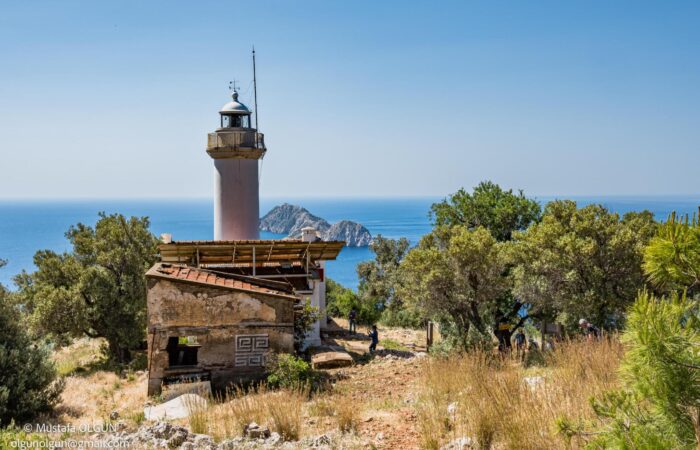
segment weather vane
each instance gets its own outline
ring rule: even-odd
[[[229,89],[237,92],[239,86],[236,85],[237,81],[237,80],[233,79],[235,80],[229,82]]]

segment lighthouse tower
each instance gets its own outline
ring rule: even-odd
[[[263,134],[259,133],[252,127],[250,110],[238,100],[238,92],[234,89],[232,93],[232,100],[224,105],[219,112],[220,116],[220,127],[208,135],[207,152],[214,161],[215,172],[214,187],[215,192],[214,205],[214,240],[259,240],[259,193],[258,162],[266,153]]]

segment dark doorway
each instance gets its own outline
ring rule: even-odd
[[[175,336],[168,339],[167,350],[169,357],[169,367],[188,366],[197,366],[197,354],[200,346],[193,337],[179,337]]]

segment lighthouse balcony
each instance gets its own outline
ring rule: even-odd
[[[237,128],[239,129],[226,128],[228,129],[221,129],[213,133],[208,133],[207,153],[213,158],[236,158],[259,159],[265,154],[266,150],[264,142],[264,135],[257,132],[253,129]]]

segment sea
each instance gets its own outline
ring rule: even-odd
[[[92,225],[97,221],[99,212],[120,213],[129,216],[149,216],[151,223],[151,230],[154,234],[171,233],[174,240],[207,240],[213,238],[213,204],[211,199],[67,200],[0,200],[0,258],[8,262],[0,270],[0,283],[14,290],[12,278],[22,271],[34,271],[33,256],[37,250],[50,249],[59,252],[70,251],[70,245],[64,234],[72,224],[81,223]],[[380,235],[390,238],[406,237],[413,246],[431,229],[429,214],[430,206],[442,198],[438,197],[406,198],[261,198],[261,211],[263,215],[275,206],[285,202],[302,206],[331,223],[345,219],[361,223],[375,236]],[[674,211],[680,214],[696,215],[700,204],[700,195],[682,196],[639,196],[555,197],[576,200],[579,206],[595,203],[602,204],[612,211],[622,214],[631,211],[651,210],[658,221],[663,221]],[[327,262],[327,275],[352,290],[357,287],[356,264],[373,258],[368,247],[359,248],[345,247],[336,260]],[[263,231],[260,238],[273,239],[284,236]],[[550,196],[536,198],[543,204],[555,198]]]

